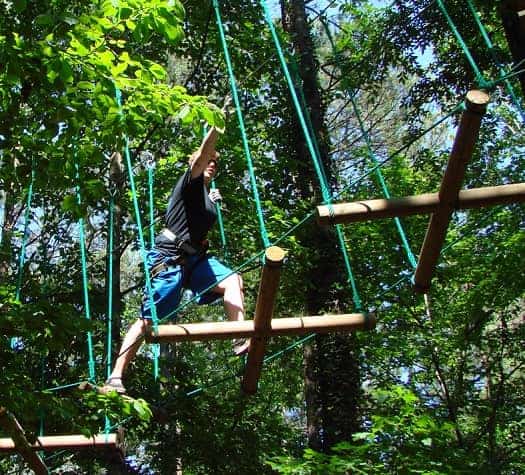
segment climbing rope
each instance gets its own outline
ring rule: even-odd
[[[215,204],[215,207],[221,240],[221,244],[223,256],[226,262],[228,262],[228,253],[226,237],[223,218],[222,213],[222,208],[221,204],[218,200]],[[210,186],[210,190],[217,190],[215,179],[212,179]],[[207,133],[207,129],[204,125],[203,130],[203,137],[205,137]]]
[[[26,206],[24,214],[24,226],[18,264],[18,273],[15,294],[15,301],[19,303],[20,302],[21,292],[26,256],[26,249],[29,236],[29,232],[30,214],[32,205],[33,187],[35,179],[35,170],[34,163],[32,163],[31,176],[28,188],[26,202]],[[10,346],[12,350],[16,349],[19,341],[19,337],[12,337],[10,340]]]
[[[81,256],[82,276],[82,281],[85,317],[89,322],[91,319],[88,290],[89,286],[87,268],[86,248],[84,232],[84,225],[83,218],[79,216],[78,221],[79,243]],[[95,361],[94,356],[92,332],[88,330],[87,334],[88,356],[89,360],[88,362],[89,380],[91,383],[95,383],[96,376],[95,373]],[[76,151],[76,144],[73,147],[73,157],[75,170],[76,190],[77,203],[80,207],[82,203],[80,185],[80,177],[78,159]]]
[[[150,249],[154,249],[155,239],[155,231],[154,226],[155,222],[154,213],[154,194],[153,190],[154,186],[154,180],[155,162],[152,154],[148,152],[146,165],[148,174],[148,192],[149,214],[149,223],[150,245]]]
[[[324,201],[331,210],[332,196],[326,177],[322,162],[318,153],[318,146],[314,145],[315,134],[310,134],[308,128],[305,117],[298,98],[283,51],[266,2],[265,0],[261,0],[260,2],[264,12],[264,16],[270,30],[279,59],[293,102],[303,133],[319,182],[322,196]],[[357,310],[361,309],[362,305],[353,273],[350,262],[342,229],[340,225],[336,225],[336,232],[348,276],[348,280],[352,289],[352,299]]]
[[[138,234],[140,251],[143,264],[147,292],[150,303],[151,313],[153,325],[153,333],[158,334],[158,319],[152,291],[151,278],[150,272],[147,263],[147,255],[144,237],[141,222],[140,208],[139,208],[135,183],[129,147],[129,138],[124,134],[124,151],[130,184],[131,191]],[[122,95],[120,90],[115,83],[115,96],[120,115],[123,119],[122,100]],[[154,345],[154,377],[158,380],[159,372],[158,364],[159,352]]]
[[[443,0],[436,0],[438,7],[443,14],[450,28],[457,40],[459,45],[463,52],[474,73],[475,77],[477,83],[479,88],[484,89],[489,89],[493,86],[490,82],[486,81],[482,74],[471,53],[467,45],[447,10]]]
[[[107,337],[106,346],[107,350],[106,365],[106,377],[109,378],[112,370],[112,336],[113,314],[113,271],[114,241],[114,216],[115,194],[111,192],[109,203],[109,218],[108,241],[108,255],[107,259],[108,275],[107,285],[108,289],[107,316]]]
[[[33,189],[35,178],[35,170],[34,163],[32,163],[31,176],[27,194],[26,207],[24,215],[24,227],[21,247],[18,265],[18,273],[15,297],[16,302],[20,302],[21,291],[26,255],[26,248],[29,235],[29,231],[30,215],[32,204]]]
[[[508,73],[503,68],[494,52],[494,46],[481,20],[479,15],[474,6],[471,0],[467,0],[467,4],[474,18],[477,25],[493,59],[497,65],[500,79],[504,82],[506,88],[515,106],[518,110],[524,123],[525,123],[525,112],[516,94],[512,85],[507,77]]]
[[[367,146],[368,154],[371,159],[374,166],[378,164],[378,160],[374,152],[369,135],[365,127],[360,110],[355,99],[355,91],[344,91],[350,99],[352,106],[360,127],[361,132]],[[408,260],[414,270],[417,266],[417,261],[408,242],[408,240],[400,219],[395,216],[394,221]],[[322,16],[320,20],[321,21],[331,45],[332,51],[336,59],[336,64],[341,64],[341,58],[339,52],[336,47],[332,35],[326,22]],[[386,199],[390,199],[391,195],[380,168],[376,168],[376,175],[380,184],[381,188]]]
[[[216,15],[216,19],[228,73],[232,97],[234,102],[243,144],[252,190],[254,198],[262,241],[265,248],[271,246],[264,220],[263,213],[256,181],[254,169],[243,117],[239,99],[235,76],[234,75],[221,17],[218,0],[213,0],[213,5]]]
[[[111,191],[109,203],[109,218],[107,264],[107,271],[108,275],[107,286],[108,299],[107,304],[107,324],[106,359],[106,378],[111,377],[112,365],[112,337],[113,315],[113,279],[114,231],[114,216],[115,194],[116,190]],[[105,435],[109,434],[110,419],[106,414],[105,419]]]

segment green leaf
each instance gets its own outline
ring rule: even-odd
[[[111,68],[111,73],[113,77],[116,77],[120,75],[127,69],[128,65],[128,63],[126,62],[120,62]]]
[[[48,14],[40,14],[42,15],[38,15],[35,19],[36,24],[41,25],[48,25],[53,24],[54,20],[52,16]]]
[[[126,21],[125,19],[125,24],[128,29],[133,32],[135,29],[137,25],[133,20],[129,19],[127,19]]]
[[[25,0],[13,0],[13,5],[18,13],[20,13],[26,9],[27,5],[27,1]]]
[[[113,5],[113,1],[111,0],[104,0],[101,5],[102,13],[103,11],[104,16],[109,17],[110,17],[114,16],[117,12],[117,8]]]
[[[167,75],[166,70],[160,65],[156,63],[151,63],[148,69],[156,79],[164,79]]]
[[[77,201],[75,196],[71,195],[68,195],[63,199],[62,204],[62,209],[65,211],[73,211],[77,206]]]
[[[86,56],[90,54],[90,50],[83,45],[78,39],[74,38],[71,41],[70,45],[70,49],[71,49],[73,53],[79,56]]]
[[[79,89],[84,90],[92,90],[94,89],[94,85],[92,83],[85,81],[81,81],[76,84],[76,85]]]

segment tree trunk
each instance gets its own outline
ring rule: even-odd
[[[359,367],[355,347],[355,339],[351,336],[317,336],[315,340],[304,352],[305,396],[307,407],[307,430],[309,447],[327,452],[335,443],[351,440],[351,434],[359,428],[357,404],[360,392]],[[318,67],[306,13],[304,0],[283,0],[281,4],[284,28],[290,33],[296,56],[299,60],[298,71],[311,126],[318,142],[319,154],[329,182],[331,181],[331,170],[328,152],[329,144],[325,123],[325,112],[318,80]],[[312,224],[305,227],[301,243],[312,250],[312,266],[305,299],[308,314],[317,314],[322,310],[335,307],[337,300],[333,286],[345,274],[335,234],[332,229],[320,228]],[[312,191],[319,188],[314,185],[316,179],[311,157],[302,131],[297,120],[293,119],[292,129],[297,155],[300,192],[301,196],[312,196]],[[314,205],[322,200],[319,192],[314,193]]]
[[[111,156],[110,163],[110,178],[111,184],[110,188],[113,195],[113,249],[110,253],[109,244],[109,234],[112,230],[108,230],[108,251],[107,255],[111,257],[113,274],[111,283],[112,289],[112,299],[111,303],[112,313],[112,321],[111,334],[112,348],[107,349],[115,358],[120,347],[121,313],[122,308],[121,281],[121,258],[123,215],[122,202],[121,198],[124,192],[125,178],[124,166],[121,154],[116,152]],[[110,282],[106,281],[106,289],[109,289]]]

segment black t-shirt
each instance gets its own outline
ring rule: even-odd
[[[165,219],[166,227],[174,233],[178,238],[191,244],[196,248],[200,245],[217,219],[217,215],[214,203],[209,199],[208,192],[204,183],[204,178],[203,174],[193,179],[191,177],[191,169],[188,169],[178,181],[174,188],[170,197]],[[165,254],[172,255],[177,253],[177,245],[161,234],[156,237],[155,244],[156,249]]]

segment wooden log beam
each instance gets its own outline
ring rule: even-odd
[[[327,205],[317,206],[317,220],[320,225],[337,224],[344,224],[375,219],[399,217],[419,214],[432,213],[438,210],[440,203],[439,193],[427,193],[399,198],[366,200],[348,203],[332,204],[332,212]],[[454,204],[454,209],[468,209],[521,202],[525,202],[525,183],[512,184],[463,190],[460,191]]]
[[[13,449],[19,453],[34,472],[38,475],[47,475],[49,472],[47,467],[39,455],[35,452],[25,436],[25,432],[15,417],[4,407],[0,407],[0,424],[7,434],[9,434],[13,443]]]
[[[158,336],[148,335],[147,342],[166,343],[188,341],[198,341],[223,340],[237,338],[251,338],[257,336],[269,337],[288,335],[300,335],[310,333],[348,332],[362,329],[367,330],[374,328],[375,320],[373,316],[360,313],[351,314],[329,315],[282,318],[273,319],[269,327],[258,333],[255,329],[254,321],[250,320],[230,322],[206,322],[186,324],[158,325]]]
[[[109,434],[101,434],[95,435],[89,438],[83,435],[67,435],[45,436],[38,437],[36,442],[27,446],[28,450],[35,451],[77,450],[90,449],[110,449],[120,451],[122,446],[121,436],[117,433],[111,433]],[[19,451],[17,443],[11,438],[0,438],[0,452],[8,452]]]
[[[439,191],[440,208],[432,214],[421,250],[414,278],[414,287],[417,292],[426,292],[430,287],[430,282],[444,241],[451,216],[453,212],[468,163],[471,158],[479,133],[482,118],[490,98],[487,93],[477,90],[467,92],[466,103],[466,110],[463,112],[449,159]]]
[[[257,389],[257,384],[261,373],[269,330],[271,329],[272,317],[279,283],[282,264],[285,256],[284,250],[276,246],[272,246],[267,249],[265,253],[265,262],[262,271],[253,324],[254,326],[254,335],[250,340],[250,345],[244,373],[241,384],[242,391],[246,394],[254,394]]]

